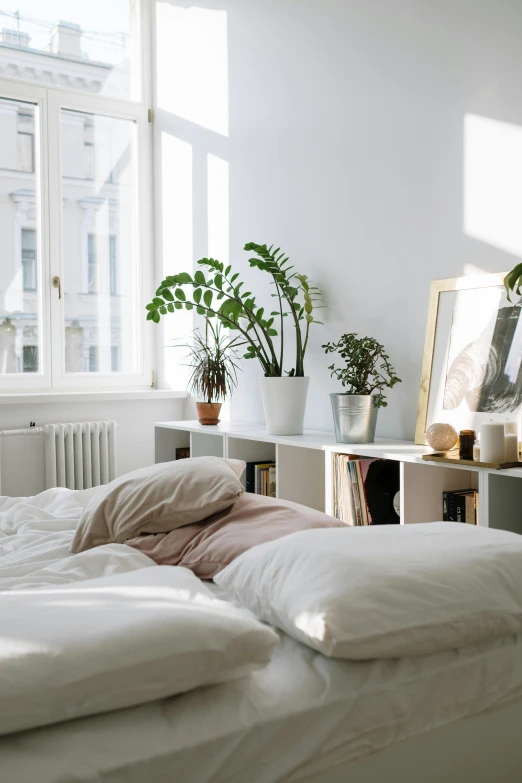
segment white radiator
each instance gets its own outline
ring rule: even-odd
[[[61,424],[48,424],[43,427],[45,439],[46,487],[66,487],[70,489],[86,489],[108,483],[116,477],[116,445],[115,438],[117,424],[113,421]]]
[[[61,487],[72,489],[85,489],[108,483],[116,477],[116,435],[117,423],[112,421],[50,424],[26,429],[0,431],[0,441],[7,436],[34,436],[43,434],[45,450],[45,476],[46,488]]]

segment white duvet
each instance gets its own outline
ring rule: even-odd
[[[81,511],[97,489],[78,491],[57,488],[48,490],[36,496],[27,498],[14,498],[0,497],[0,590],[24,589],[63,584],[113,574],[126,572],[155,565],[150,558],[123,545],[112,544],[96,548],[73,556],[68,554]]]

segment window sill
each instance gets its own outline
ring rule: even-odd
[[[28,403],[33,404],[65,402],[63,403],[78,402],[98,402],[143,400],[148,402],[166,399],[181,399],[187,397],[187,392],[161,389],[128,390],[119,389],[100,391],[59,391],[8,393],[0,393],[0,405],[6,404],[13,405]]]

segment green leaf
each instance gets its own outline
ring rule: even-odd
[[[304,307],[305,311],[307,314],[311,314],[313,310],[313,305],[311,301],[306,301]]]
[[[278,332],[274,329],[271,328],[267,330],[268,334],[268,335],[273,336],[277,336]]]
[[[154,297],[156,298],[153,298],[153,304],[157,307],[164,305],[164,300],[158,297]]]
[[[150,311],[151,311],[156,309],[156,305],[152,303],[150,303],[146,305],[146,309]]]
[[[183,309],[184,303],[179,301],[177,301],[174,303],[174,307],[179,310]]]
[[[256,317],[259,320],[261,320],[264,313],[264,308],[262,307],[257,310]]]
[[[150,311],[147,313],[146,320],[154,320],[156,313],[155,311]]]
[[[165,289],[162,291],[162,295],[164,299],[164,300],[173,302],[174,298],[174,297],[172,293],[169,289]]]
[[[221,274],[217,274],[215,277],[214,282],[215,286],[220,290],[222,289],[223,282],[223,278]]]
[[[194,276],[194,281],[199,285],[205,285],[206,283],[205,277],[202,271],[201,270],[197,270]]]
[[[153,319],[152,319],[155,323],[159,323],[160,321],[160,315],[158,311],[157,311],[153,313]]]
[[[159,308],[160,313],[164,315],[167,314],[167,308],[164,306],[163,306]]]
[[[234,273],[234,275],[232,275],[231,280],[232,284],[239,276],[239,273]]]
[[[196,311],[199,315],[205,315],[205,311],[206,312],[204,308],[200,306],[197,306]]]
[[[226,268],[224,273],[225,277],[229,277],[228,276],[231,270],[231,265],[228,265]]]
[[[168,311],[171,313],[173,313],[175,309],[174,306],[175,305],[171,302],[169,302],[167,306]]]
[[[189,301],[185,302],[185,309],[188,310],[192,310],[193,308],[193,303]]]
[[[193,280],[191,275],[185,272],[184,272],[177,274],[177,282],[180,284],[190,284],[194,281]]]
[[[198,288],[194,290],[193,294],[193,298],[197,305],[198,304],[199,304],[201,300],[202,294],[202,289]]]
[[[186,296],[184,291],[183,290],[179,288],[175,290],[175,295],[177,299],[183,302],[186,301]]]
[[[206,290],[203,295],[204,303],[205,303],[209,309],[212,303],[213,293],[211,290]]]

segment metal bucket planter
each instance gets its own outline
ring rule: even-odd
[[[343,393],[332,393],[330,395],[337,443],[374,443],[378,409],[375,404],[375,398],[370,395],[351,395]]]

